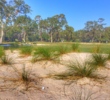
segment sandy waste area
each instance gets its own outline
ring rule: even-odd
[[[106,65],[108,67],[104,69],[99,69],[98,72],[99,74],[104,76],[106,78],[102,79],[98,79],[100,80],[88,78],[85,77],[78,80],[75,80],[71,82],[62,80],[58,80],[51,78],[49,78],[45,77],[49,74],[55,73],[56,72],[58,73],[63,72],[67,70],[67,68],[65,65],[71,61],[76,59],[82,62],[86,59],[88,59],[91,54],[87,53],[69,53],[62,56],[61,57],[61,64],[48,61],[40,61],[35,63],[31,63],[31,61],[32,57],[30,56],[25,57],[21,55],[20,55],[19,51],[16,51],[16,50],[12,52],[10,51],[6,51],[6,54],[12,58],[13,60],[13,64],[11,65],[6,65],[0,64],[0,100],[86,100],[85,98],[91,96],[88,100],[110,100],[110,72],[109,67],[110,69],[110,65],[109,61]],[[29,83],[24,83],[21,78],[22,76],[23,69],[24,67],[26,71],[28,71],[31,78],[30,77]]]

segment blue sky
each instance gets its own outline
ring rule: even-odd
[[[91,21],[98,20],[98,18],[103,18],[106,20],[104,21],[107,25],[105,26],[110,26],[110,0],[25,0],[25,4],[26,3],[31,7],[32,11],[30,15],[33,20],[36,15],[42,15],[40,16],[44,19],[48,17],[51,17],[57,14],[61,14],[61,13],[65,14],[66,18],[68,22],[68,25],[72,26],[73,28],[74,26],[75,31],[78,30],[83,29],[85,25],[85,24],[87,21]]]

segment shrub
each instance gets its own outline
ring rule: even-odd
[[[97,78],[97,74],[94,72],[96,72],[96,68],[92,66],[87,62],[89,61],[85,61],[83,64],[81,61],[75,61],[77,62],[72,62],[68,65],[67,66],[68,70],[69,71],[58,74],[53,75],[54,78],[61,79],[67,79],[71,80],[78,79],[82,77],[88,77],[93,78]]]
[[[33,56],[32,62],[33,61],[34,62],[42,60],[50,60],[55,61],[58,57],[58,53],[56,53],[52,48],[51,49],[49,45],[48,47],[45,46],[41,46],[43,47],[37,47],[37,48],[34,53]]]
[[[33,51],[33,47],[31,46],[22,46],[20,49],[20,53],[27,56],[31,55],[32,51]]]
[[[71,46],[73,51],[78,51],[79,45],[78,43],[73,43],[72,46]]]
[[[0,59],[5,53],[4,48],[0,46]]]
[[[21,84],[22,85],[24,86],[23,90],[27,91],[28,90],[31,88],[35,88],[40,90],[41,88],[41,83],[42,85],[41,81],[42,83],[42,77],[37,76],[39,75],[32,74],[32,67],[31,65],[31,69],[26,69],[25,65],[23,63],[23,66],[20,72],[15,66],[11,66],[14,70],[16,73],[15,75],[17,76],[14,76],[14,79],[13,77],[9,78],[8,79],[12,81],[16,84],[17,84],[17,86],[13,88],[17,88],[16,87],[18,88]]]
[[[101,66],[101,67],[105,66],[106,62],[108,58],[105,56],[101,54],[92,54],[91,61],[89,63],[92,65],[94,65],[98,67]]]
[[[12,64],[14,62],[12,58],[7,55],[5,55],[1,57],[1,63],[4,64]]]
[[[93,49],[93,53],[101,53],[101,46],[99,45],[95,46]]]
[[[56,53],[57,51],[57,53],[59,56],[63,54],[65,54],[71,51],[72,50],[68,47],[70,46],[64,45],[56,45],[58,46],[54,46],[53,49]]]

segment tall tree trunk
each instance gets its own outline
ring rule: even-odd
[[[51,31],[50,33],[50,38],[51,44],[53,41],[53,36]]]
[[[21,36],[22,34],[22,41],[25,42],[26,42],[26,32],[23,28],[22,32]]]
[[[3,41],[4,29],[2,21],[1,23],[1,28],[0,39],[0,43],[4,42]]]

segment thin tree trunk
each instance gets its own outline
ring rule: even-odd
[[[4,42],[3,41],[4,30],[2,29],[4,29],[3,24],[1,21],[1,28],[0,39],[0,43]]]
[[[51,44],[53,42],[53,38],[52,33],[51,31],[50,34]]]

